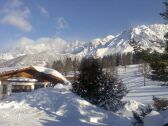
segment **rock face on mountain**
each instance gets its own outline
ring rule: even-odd
[[[75,57],[80,58],[85,56],[89,56],[91,55],[99,57],[104,57],[102,56],[118,53],[123,53],[132,52],[133,48],[131,47],[130,42],[133,38],[141,48],[145,49],[149,49],[153,51],[163,52],[165,46],[164,37],[165,33],[168,32],[168,25],[162,24],[154,24],[152,25],[143,25],[131,28],[122,32],[115,36],[111,35],[106,36],[108,37],[102,38],[97,38],[88,42],[82,42],[78,41],[74,42],[68,42],[60,38],[42,38],[35,40],[34,40],[24,37],[20,39],[12,46],[0,53],[0,58],[2,62],[3,60],[3,66],[7,66],[34,65],[44,65],[49,62],[53,62],[55,60],[62,59],[62,60],[68,57],[74,58]]]

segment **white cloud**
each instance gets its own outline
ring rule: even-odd
[[[26,21],[26,19],[20,16],[12,15],[8,14],[10,15],[6,15],[1,21],[3,23],[9,24],[17,27],[24,31],[28,31],[27,32],[31,31],[32,27],[30,23]]]
[[[30,12],[29,8],[25,6],[24,5],[21,1],[22,0],[13,0],[11,1],[12,0],[8,1],[6,5],[5,5],[3,10],[4,16],[1,20],[1,23],[5,24],[9,24],[14,26],[24,31],[29,32],[32,30],[32,26],[30,22],[29,23],[28,19]]]
[[[25,49],[25,45],[26,47],[26,49],[29,50],[40,52],[46,51],[47,50],[51,50],[59,52],[65,51],[68,47],[68,45],[67,41],[59,37],[41,37],[35,40],[30,38],[24,37],[19,38],[18,40],[16,40],[14,44],[16,45],[13,47],[17,47],[21,48]],[[17,49],[19,48],[15,48]]]
[[[41,6],[38,6],[38,8],[42,14],[47,15],[49,14],[47,10],[45,10],[47,9]]]
[[[56,26],[58,30],[65,29],[69,27],[69,25],[67,21],[62,17],[58,17],[56,21]]]
[[[8,8],[5,8],[6,10],[9,9],[9,10],[13,8],[17,8],[24,5],[23,4],[21,1],[22,0],[8,0],[5,6],[6,7]]]

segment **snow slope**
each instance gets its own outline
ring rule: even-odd
[[[128,87],[129,92],[123,99],[123,101],[128,101],[122,110],[118,111],[118,114],[121,114],[122,116],[103,110],[91,104],[79,97],[69,91],[69,87],[64,86],[60,84],[53,88],[40,89],[30,93],[20,93],[14,94],[6,99],[0,102],[0,125],[5,126],[11,126],[9,125],[16,126],[21,125],[28,126],[32,125],[41,126],[67,126],[71,125],[76,126],[93,126],[97,125],[104,126],[102,125],[111,126],[131,126],[132,111],[136,111],[148,104],[152,104],[152,96],[168,97],[168,87],[163,87],[159,86],[160,82],[154,82],[148,79],[146,83],[147,86],[143,86],[143,77],[139,65],[131,65],[126,68],[122,66],[118,66],[118,78],[122,79],[123,83]],[[160,115],[163,116],[163,120],[167,119],[168,115],[165,111]],[[145,122],[148,123],[149,121]]]
[[[0,64],[1,67],[6,67],[21,66],[28,66],[32,65],[45,66],[49,65],[52,66],[52,63],[55,61],[60,60],[64,60],[68,57],[69,58],[71,57],[72,59],[76,57],[73,56],[73,54],[69,54],[69,53],[66,54],[54,53],[50,51],[46,52],[44,52],[33,54],[26,55],[15,58],[7,61]],[[79,59],[82,57],[79,57],[81,56],[77,57]]]
[[[142,65],[140,64],[136,65],[128,65],[125,71],[125,67],[121,66],[118,67],[118,78],[120,78],[126,86],[129,92],[128,93],[122,100],[127,102],[123,109],[119,110],[118,113],[127,117],[132,117],[132,111],[138,111],[148,105],[148,104],[151,105],[153,104],[153,99],[152,101],[153,96],[159,97],[166,98],[168,97],[168,87],[164,86],[158,86],[163,83],[155,81],[153,81],[146,79],[146,86],[144,86],[144,80],[142,72]],[[165,120],[168,116],[168,113],[166,117],[164,117]]]
[[[126,85],[129,92],[123,100],[125,101],[129,101],[133,100],[146,105],[152,103],[152,98],[153,96],[160,97],[168,97],[168,87],[164,86],[158,86],[163,83],[155,81],[154,81],[147,79],[146,80],[146,86],[144,86],[144,79],[141,70],[141,65],[129,65],[131,66],[127,66],[126,72],[124,67],[120,66],[118,69],[119,78],[122,79],[123,83]]]
[[[91,104],[79,97],[67,90],[63,86],[59,86],[54,89],[54,88],[39,89],[31,93],[21,93],[15,94],[1,102],[0,103],[0,125],[5,126],[60,126],[93,126],[97,125],[104,126],[102,125],[109,126],[130,126],[131,124],[130,120],[127,118],[121,117],[117,115],[107,111],[101,109]]]

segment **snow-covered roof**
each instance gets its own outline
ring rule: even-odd
[[[6,80],[11,81],[22,81],[20,82],[24,81],[22,82],[26,81],[31,82],[36,82],[38,80],[36,79],[29,78],[21,77],[13,77]]]
[[[29,67],[3,67],[5,68],[0,68],[0,74],[6,73],[7,72],[16,71],[22,69],[27,68]]]
[[[39,72],[42,72],[43,73],[52,75],[61,79],[65,81],[66,83],[67,80],[62,74],[57,71],[53,69],[39,66],[31,66]]]
[[[39,66],[26,66],[24,67],[12,67],[0,68],[0,76],[4,75],[5,74],[9,74],[14,72],[25,71],[23,70],[33,69],[41,73],[43,73],[47,75],[50,75],[65,82],[66,83],[68,83],[68,81],[62,74],[57,71],[53,69]]]

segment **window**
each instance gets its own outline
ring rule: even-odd
[[[2,93],[5,94],[7,93],[7,85],[3,85],[3,89]]]

